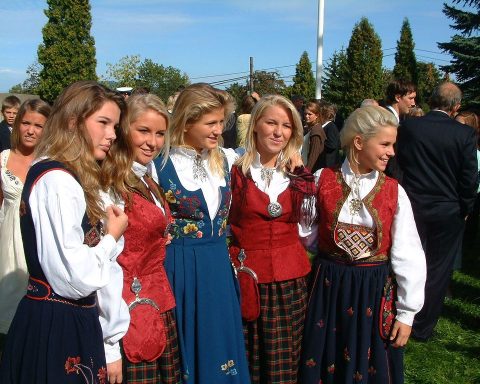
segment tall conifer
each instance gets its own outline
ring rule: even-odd
[[[403,22],[400,34],[400,38],[397,42],[397,46],[395,56],[395,65],[393,71],[394,78],[410,81],[417,85],[418,80],[418,73],[416,57],[414,51],[414,46],[415,46],[409,22],[406,17]]]
[[[305,97],[307,100],[315,98],[315,90],[316,84],[308,54],[305,50],[300,58],[299,62],[296,66],[296,73],[293,78],[292,95],[299,95]]]

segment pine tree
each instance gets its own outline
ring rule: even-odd
[[[414,43],[410,26],[408,19],[406,17],[403,22],[400,34],[400,40],[397,41],[397,47],[395,55],[395,65],[393,70],[393,74],[395,78],[413,82],[415,85],[418,81],[417,63],[414,51]]]
[[[45,12],[48,20],[43,29],[43,42],[38,49],[38,60],[42,67],[40,74],[39,91],[40,97],[49,102],[53,102],[63,88],[78,80],[97,80],[94,38],[90,36],[91,18],[89,0],[47,0],[48,8]]]
[[[435,64],[431,63],[417,62],[418,78],[416,104],[420,106],[426,113],[428,110],[428,102],[431,94],[436,85],[438,85],[441,81],[441,75]]]
[[[315,98],[316,83],[315,78],[312,71],[312,68],[308,54],[305,50],[300,58],[299,62],[296,66],[296,73],[293,79],[293,83],[291,91],[291,95],[298,95],[302,96],[307,100]]]
[[[450,65],[440,66],[443,71],[454,74],[464,94],[464,102],[473,106],[480,107],[480,36],[478,35],[480,30],[480,0],[452,0],[456,4],[463,3],[464,6],[469,6],[477,10],[472,12],[467,9],[460,9],[444,4],[443,13],[455,23],[451,27],[461,34],[456,34],[451,38],[450,42],[438,43],[440,49],[451,54],[453,58]]]
[[[382,55],[381,40],[374,30],[367,18],[362,18],[360,22],[355,25],[346,51],[347,57],[347,87],[344,105],[342,105],[349,114],[356,108],[363,99],[368,98],[379,99],[383,93],[383,84]]]
[[[337,105],[339,114],[343,116],[347,116],[347,112],[344,106],[345,100],[345,96],[348,92],[347,77],[347,58],[345,50],[342,48],[339,52],[335,51],[325,66],[324,73],[325,73],[322,90],[322,97],[326,100]]]

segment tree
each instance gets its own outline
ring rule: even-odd
[[[139,70],[141,59],[139,55],[128,55],[121,58],[118,63],[115,64],[107,63],[107,71],[106,73],[108,81],[109,79],[114,86],[115,87],[120,87],[124,86],[135,87],[136,82],[139,74]]]
[[[40,97],[47,101],[52,102],[64,88],[73,82],[80,80],[97,80],[95,69],[96,65],[94,39],[90,36],[91,23],[90,5],[88,0],[47,0],[48,8],[45,12],[48,20],[43,29],[43,42],[38,49],[38,59],[42,69],[40,73],[39,90]]]
[[[325,66],[324,71],[324,80],[322,90],[322,97],[327,100],[337,105],[339,114],[346,117],[347,112],[344,106],[345,102],[345,96],[348,90],[347,79],[347,58],[345,50],[342,48],[339,52],[335,51]]]
[[[293,84],[290,91],[292,95],[299,95],[305,97],[307,100],[315,98],[316,82],[312,70],[312,68],[308,54],[305,50],[300,58],[299,62],[296,66],[296,73],[293,79]]]
[[[282,79],[277,71],[267,72],[269,71],[254,71],[253,76],[254,90],[262,96],[269,94],[284,94],[285,89],[286,85],[283,79]]]
[[[456,34],[451,38],[450,42],[438,43],[439,48],[453,56],[450,65],[441,66],[440,68],[448,73],[454,73],[464,94],[464,102],[473,106],[480,107],[480,37],[478,33],[480,29],[480,0],[452,0],[454,4],[462,3],[476,9],[476,12],[471,12],[465,8],[463,10],[444,4],[443,9],[443,13],[455,23],[450,26],[461,34]]]
[[[400,40],[397,41],[397,46],[395,56],[395,65],[393,70],[393,74],[396,79],[402,79],[417,84],[418,80],[417,65],[416,57],[414,51],[414,43],[410,26],[408,19],[406,17],[403,22],[400,34]]]
[[[346,53],[347,57],[346,61],[347,73],[347,88],[343,107],[349,114],[356,108],[363,99],[368,98],[379,99],[383,93],[383,84],[382,55],[381,40],[374,30],[367,18],[362,18],[355,26],[352,33]]]
[[[428,102],[431,94],[436,85],[438,85],[441,81],[441,75],[435,64],[431,63],[417,62],[418,79],[417,90],[416,104],[422,107],[423,111],[429,111]]]
[[[248,89],[247,85],[242,85],[237,82],[233,82],[230,86],[224,89],[235,99],[237,107],[237,112],[244,96],[247,95]]]
[[[142,86],[150,88],[151,93],[155,94],[165,101],[167,100],[169,96],[176,92],[180,86],[187,86],[190,82],[188,76],[184,73],[182,74],[180,70],[171,66],[165,67],[163,65],[155,63],[149,59],[145,59],[143,63],[138,68],[138,78],[135,83],[136,87]]]
[[[27,75],[27,79],[21,83],[14,86],[8,91],[11,93],[27,94],[38,95],[39,79],[39,75],[41,67],[37,61],[27,67],[26,73]]]

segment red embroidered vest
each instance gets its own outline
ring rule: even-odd
[[[246,258],[244,265],[254,270],[258,278],[258,283],[266,283],[289,280],[307,275],[310,270],[310,264],[305,250],[298,235],[298,223],[293,220],[292,193],[289,187],[279,195],[277,200],[281,205],[283,209],[281,216],[273,218],[267,213],[267,207],[270,201],[268,195],[257,188],[254,181],[250,178],[245,178],[237,167],[232,167],[232,174],[232,202],[229,219],[232,241],[230,248],[230,254],[233,262],[237,268],[239,264],[237,256],[241,248],[245,249]],[[242,193],[245,193],[246,199],[242,199]]]
[[[350,193],[350,187],[345,183],[341,171],[325,168],[322,172],[319,180],[317,196],[318,228],[319,250],[323,253],[342,258],[345,256],[345,252],[337,245],[336,232],[336,227],[341,209],[347,198]],[[389,257],[389,253],[391,246],[391,228],[397,207],[398,195],[398,184],[396,180],[388,177],[381,172],[374,187],[363,200],[363,202],[372,217],[376,227],[376,233],[377,243],[371,253],[371,256],[362,260],[361,262],[387,260]]]
[[[129,306],[137,298],[131,287],[135,277],[142,287],[138,294],[141,299],[149,299],[157,305],[158,309],[147,303],[141,304],[130,310],[131,320],[128,331],[123,340],[124,349],[128,359],[133,362],[152,361],[158,358],[164,350],[166,343],[166,326],[160,314],[175,307],[175,299],[164,267],[166,235],[166,229],[170,219],[170,213],[168,205],[164,205],[166,215],[154,204],[137,193],[132,193],[130,203],[125,209],[129,221],[128,226],[124,234],[125,243],[124,250],[117,259],[123,270],[124,280],[122,297]]]

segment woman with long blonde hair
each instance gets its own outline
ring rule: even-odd
[[[30,383],[34,380],[43,382],[88,383],[107,381],[107,366],[105,356],[107,345],[115,348],[129,319],[112,322],[114,308],[108,307],[108,300],[101,299],[102,290],[107,288],[115,272],[118,241],[127,226],[127,217],[118,207],[110,206],[105,209],[100,194],[102,166],[108,166],[111,147],[128,145],[125,102],[118,94],[92,81],[80,81],[68,86],[56,100],[35,153],[37,158],[27,174],[20,211],[23,242],[30,276],[26,293],[19,305],[8,335],[0,367],[0,382],[5,383]],[[111,383],[118,382],[118,377],[108,377]],[[127,171],[120,166],[119,173]]]
[[[197,384],[226,383],[249,384],[249,377],[243,337],[239,302],[235,277],[229,259],[226,241],[226,227],[230,203],[230,167],[236,156],[232,150],[224,151],[219,147],[226,118],[231,115],[233,104],[231,96],[206,84],[193,84],[181,92],[174,107],[171,128],[171,149],[168,157],[159,157],[155,161],[159,182],[164,191],[172,213],[173,220],[170,232],[174,238],[168,247],[165,267],[176,298],[176,318],[184,375],[188,375],[188,382]]]
[[[303,132],[300,117],[294,105],[287,98],[277,95],[262,97],[252,112],[250,123],[246,136],[246,152],[232,168],[232,203],[229,219],[231,232],[230,255],[236,268],[241,290],[243,324],[252,383],[296,383],[305,312],[307,303],[307,290],[306,277],[310,269],[307,253],[300,239],[299,229],[304,236],[310,234],[312,209],[308,210],[308,202],[312,201],[315,190],[313,175],[301,166],[289,171],[291,164],[297,160],[302,142]],[[298,228],[301,222],[303,229]]]

